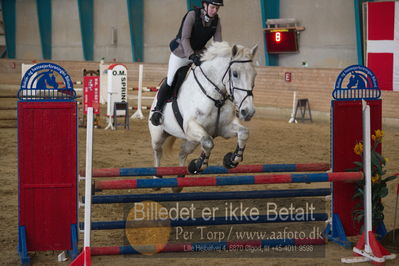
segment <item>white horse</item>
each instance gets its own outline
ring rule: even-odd
[[[177,96],[177,104],[183,119],[181,127],[175,116],[171,103],[167,103],[164,109],[163,123],[159,126],[153,126],[149,119],[149,127],[154,155],[154,166],[159,167],[164,145],[165,151],[169,152],[176,138],[183,139],[179,156],[179,165],[184,167],[187,156],[192,153],[197,146],[201,145],[202,152],[200,157],[190,163],[188,169],[190,173],[197,173],[205,169],[208,165],[208,160],[214,145],[213,139],[218,136],[225,138],[237,137],[237,146],[235,151],[226,154],[223,161],[225,168],[235,168],[243,159],[243,154],[249,134],[248,129],[239,123],[239,119],[248,121],[253,117],[255,110],[252,91],[254,87],[256,72],[252,61],[257,49],[257,45],[250,49],[239,45],[230,46],[227,42],[214,42],[205,52],[201,58],[202,64],[198,67],[192,68],[181,87]],[[156,96],[151,108],[155,106],[157,97]],[[166,143],[167,138],[171,138]]]

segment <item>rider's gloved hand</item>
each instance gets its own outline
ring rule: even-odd
[[[201,64],[200,56],[194,53],[188,57],[190,58],[188,59],[192,60],[192,61],[196,66],[200,66]]]

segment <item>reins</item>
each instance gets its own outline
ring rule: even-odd
[[[231,70],[231,66],[235,63],[248,63],[253,61],[251,60],[231,60],[228,67],[225,72],[222,78],[222,84],[224,85],[223,81],[227,73],[229,73],[229,87],[230,95],[219,88],[215,83],[210,80],[204,72],[200,65],[198,67],[205,78],[212,84],[214,88],[222,97],[221,99],[215,99],[209,95],[205,89],[199,81],[195,72],[196,67],[192,69],[195,79],[198,85],[205,96],[214,102],[217,108],[216,131],[214,137],[218,135],[218,126],[220,119],[220,115],[221,109],[227,100],[234,101],[234,90],[246,91],[248,93],[241,102],[238,108],[239,110],[245,99],[250,96],[253,96],[252,89],[248,90],[240,88],[234,86],[231,75],[232,75]]]

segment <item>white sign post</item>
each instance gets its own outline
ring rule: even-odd
[[[107,110],[108,124],[105,129],[110,128],[114,130],[113,122],[114,116],[113,118],[114,110],[114,102],[127,102],[127,69],[125,65],[119,64],[113,64],[109,66],[107,74],[108,75],[107,88]]]
[[[139,66],[139,75],[138,92],[137,101],[138,103],[136,112],[131,116],[131,119],[143,119],[144,117],[143,113],[142,112],[142,94],[143,86],[142,88],[143,76],[143,66],[141,63]]]
[[[293,96],[293,100],[292,111],[291,116],[289,120],[289,123],[297,123],[297,119],[296,121],[295,116],[296,100],[296,95],[297,95],[296,91],[294,91]]]

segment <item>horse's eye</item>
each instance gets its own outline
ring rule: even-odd
[[[234,78],[238,78],[238,74],[237,71],[233,71],[233,76]]]

